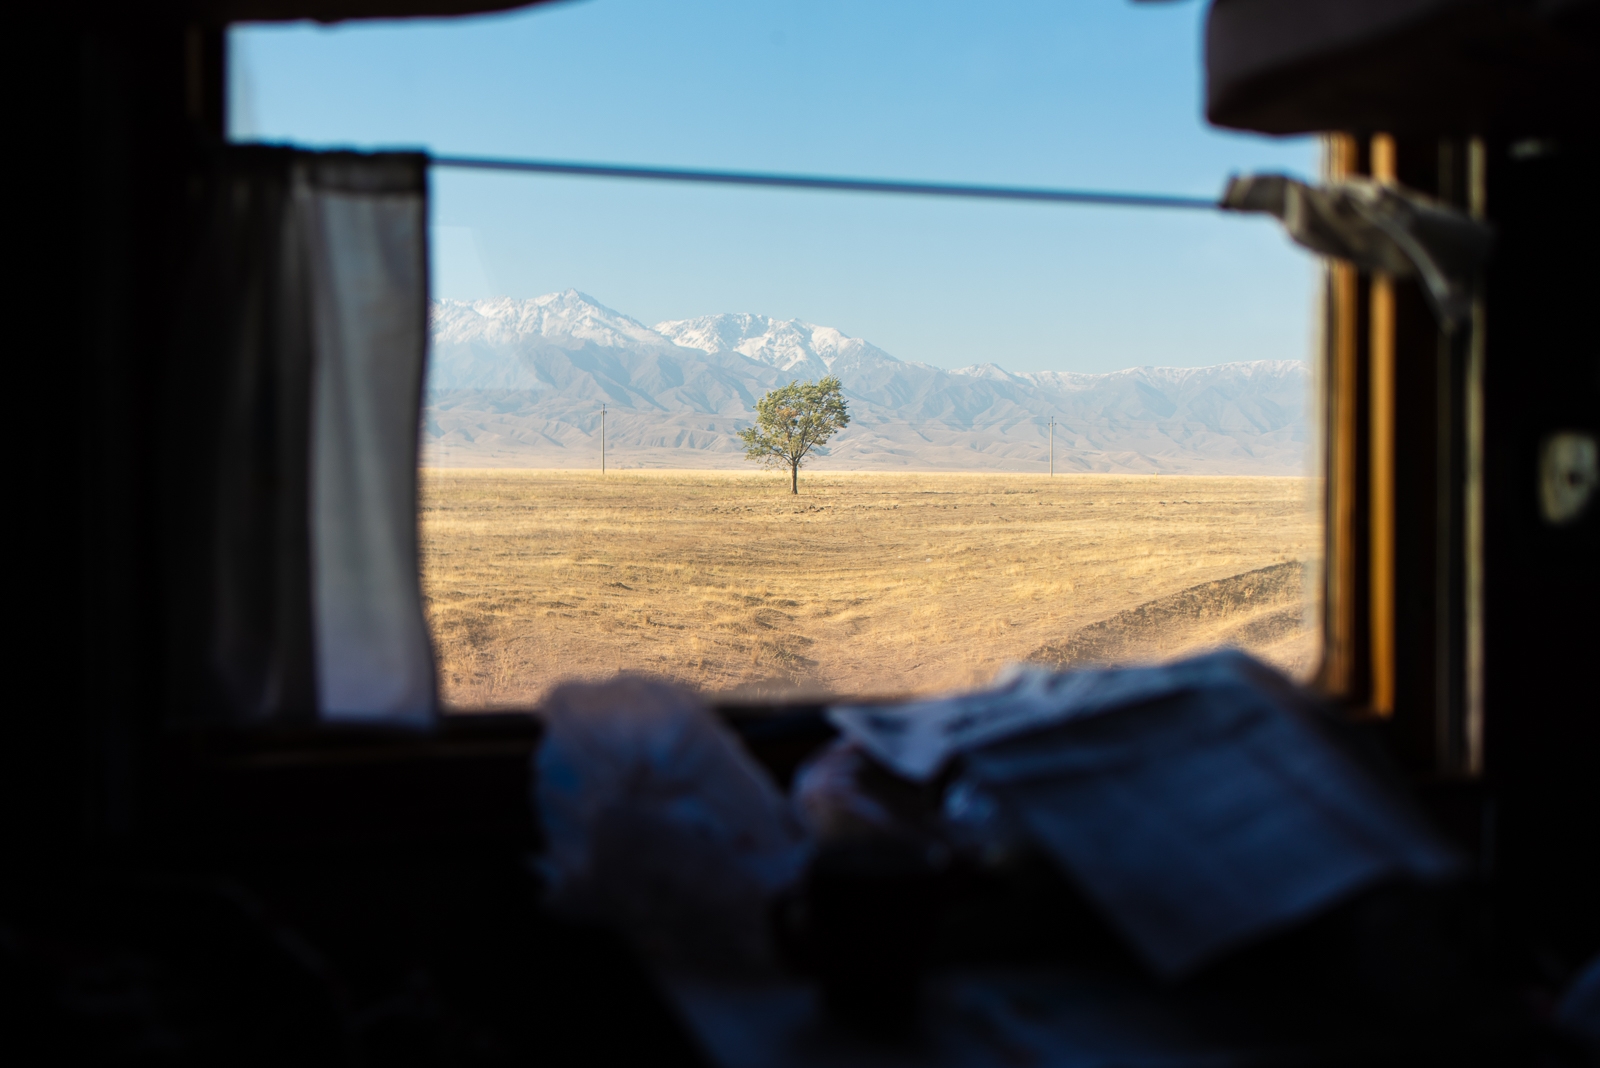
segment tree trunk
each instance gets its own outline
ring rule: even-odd
[[[798,495],[798,463],[791,465],[792,484],[791,488],[792,494]]]

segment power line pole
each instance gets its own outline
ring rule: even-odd
[[[602,439],[601,446],[602,476],[606,471],[606,409],[605,404],[602,404]]]
[[[1049,425],[1049,475],[1053,478],[1054,468],[1053,434],[1055,422],[1052,414]]]

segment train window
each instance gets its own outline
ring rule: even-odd
[[[1084,207],[436,169],[432,175],[433,341],[423,420],[422,568],[445,702],[457,709],[531,704],[552,681],[639,669],[730,697],[761,698],[926,692],[977,683],[1015,659],[1066,665],[1152,659],[1233,643],[1299,674],[1314,668],[1319,646],[1310,604],[1322,544],[1311,332],[1316,265],[1261,220],[1168,208]],[[678,3],[608,0],[454,21],[237,27],[230,31],[230,136],[320,146],[424,146],[437,156],[493,156],[1215,196],[1231,170],[1313,171],[1314,143],[1233,136],[1206,129],[1198,106],[1200,6]],[[760,398],[791,384],[834,381],[849,418],[797,469],[753,463],[741,433],[758,422]]]

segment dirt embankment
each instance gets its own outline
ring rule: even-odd
[[[1292,560],[1198,585],[1146,602],[1076,630],[1063,641],[1040,646],[1027,659],[1058,668],[1170,658],[1185,653],[1229,645],[1246,648],[1285,669],[1304,670],[1312,653],[1312,637],[1304,622],[1305,563]]]

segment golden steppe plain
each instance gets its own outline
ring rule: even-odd
[[[1008,661],[1029,659],[1058,664],[1158,659],[1225,644],[1240,645],[1293,672],[1309,669],[1314,646],[1301,601],[1320,538],[1310,482],[1292,478],[992,474],[802,473],[800,496],[790,495],[787,472],[470,470],[426,468],[422,473],[421,537],[426,605],[439,655],[441,695],[454,708],[530,705],[555,681],[646,671],[730,698],[927,693],[980,683]]]

